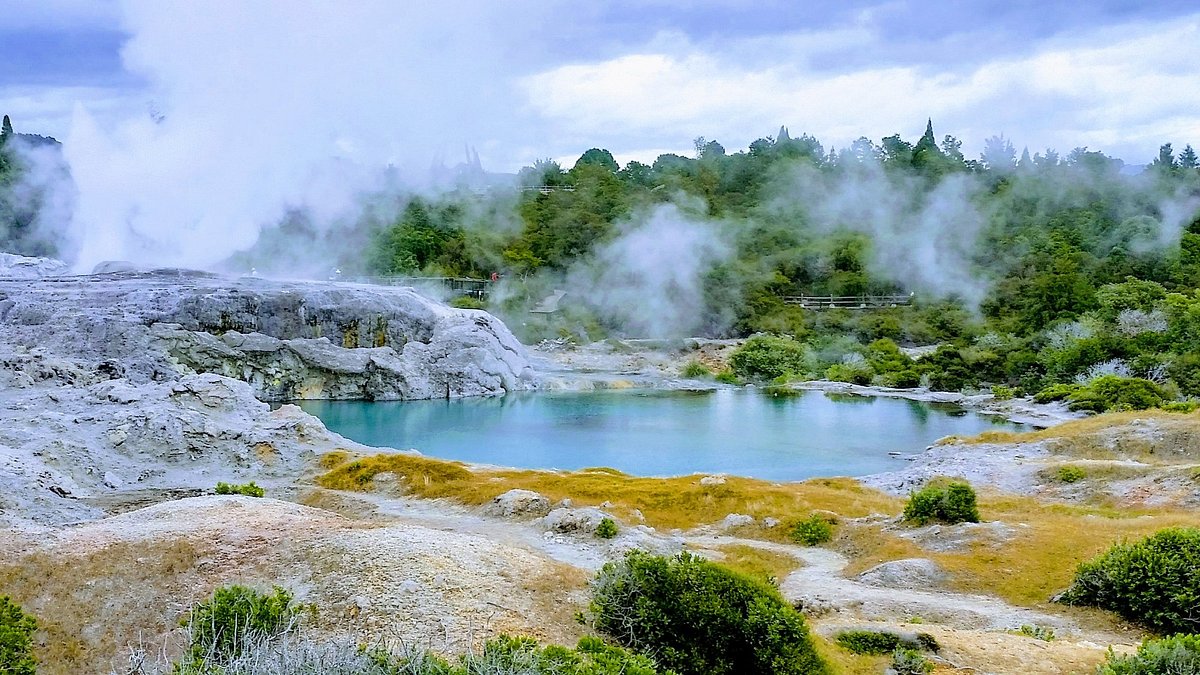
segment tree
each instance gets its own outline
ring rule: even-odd
[[[14,132],[9,115],[4,115],[2,125],[0,128],[0,138],[6,139],[15,133]]]
[[[883,138],[881,142],[884,162],[891,166],[897,166],[901,164],[910,165],[913,153],[913,146],[901,138],[899,134],[894,135]]]
[[[574,168],[578,168],[582,166],[593,165],[604,167],[614,174],[618,172],[620,167],[610,152],[606,149],[592,148],[583,153],[577,161]]]
[[[1166,143],[1161,146],[1157,157],[1151,162],[1150,166],[1154,169],[1162,173],[1171,173],[1177,166],[1171,143]]]
[[[1194,169],[1200,166],[1200,161],[1198,161],[1197,154],[1189,143],[1181,153],[1180,151],[1177,164],[1181,169]]]
[[[1002,174],[1010,173],[1016,166],[1016,155],[1014,145],[1001,134],[989,138],[985,141],[984,150],[981,156],[981,160],[989,170]]]

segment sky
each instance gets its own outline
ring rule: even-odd
[[[1138,164],[1151,160],[1161,143],[1200,143],[1200,7],[1194,2],[1032,2],[1028,1],[908,2],[618,0],[604,3],[509,3],[524,28],[501,18],[480,60],[503,54],[485,95],[505,101],[500,110],[482,105],[479,114],[505,117],[482,124],[463,121],[447,130],[440,153],[457,162],[463,144],[479,148],[488,168],[509,171],[541,157],[574,158],[591,146],[607,147],[620,159],[652,160],[660,151],[690,152],[695,136],[717,139],[732,152],[787,125],[792,134],[811,133],[830,147],[844,146],[857,137],[918,136],[930,117],[939,136],[952,133],[977,155],[985,138],[1000,133],[1032,151],[1089,146]],[[164,27],[130,17],[132,3],[119,0],[8,0],[0,14],[0,111],[11,115],[20,130],[69,139],[78,104],[103,128],[157,112],[169,95],[170,75],[129,56],[127,43]],[[443,2],[432,28],[486,21],[475,2]],[[234,31],[252,39],[254,27],[278,13],[234,8],[223,20],[252,30]],[[300,26],[308,7],[290,2]],[[245,63],[246,67],[271,73],[271,64]],[[173,39],[189,35],[177,26],[166,28]],[[178,0],[166,5],[204,7],[208,4]],[[199,29],[190,37],[200,43],[212,38]],[[426,46],[432,53],[447,48],[432,39]]]
[[[419,190],[435,185],[440,167],[452,167],[476,154],[486,170],[505,173],[550,157],[569,167],[589,147],[608,148],[622,164],[634,159],[649,163],[664,151],[691,155],[696,137],[719,141],[732,153],[787,126],[791,135],[812,134],[829,150],[898,133],[914,142],[932,118],[937,136],[955,135],[969,158],[978,156],[988,138],[999,135],[1032,152],[1089,147],[1138,165],[1150,162],[1163,143],[1200,145],[1200,9],[1191,2],[847,0],[609,0],[605,2],[457,0],[429,3],[365,0],[4,0],[0,5],[0,112],[11,116],[16,130],[62,139],[72,181],[59,222],[68,224],[78,269],[113,258],[205,267],[253,244],[261,230],[296,208],[325,225],[352,217],[384,178]]]

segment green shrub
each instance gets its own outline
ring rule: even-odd
[[[926,633],[919,633],[914,636],[908,635],[902,635],[888,631],[862,630],[850,630],[838,633],[835,638],[835,642],[840,646],[853,653],[863,655],[883,655],[891,653],[900,648],[929,651],[936,653],[940,650],[940,646],[934,637]]]
[[[803,375],[807,373],[808,351],[803,344],[790,338],[760,335],[750,338],[730,356],[730,364],[734,373],[740,377],[753,380],[771,380],[781,376],[792,375]]]
[[[670,558],[634,551],[620,561],[605,564],[594,581],[590,610],[593,627],[625,646],[653,657],[661,668],[667,668],[683,675],[782,675],[825,672],[825,666],[815,652],[803,617],[772,587],[686,552]]]
[[[890,671],[896,675],[921,675],[934,671],[934,666],[920,652],[914,649],[901,647],[894,650]]]
[[[474,296],[467,295],[453,298],[449,303],[450,306],[461,309],[466,309],[485,310],[487,306],[484,301]]]
[[[1181,634],[1161,639],[1153,639],[1145,641],[1134,655],[1118,656],[1110,650],[1108,658],[1098,671],[1099,675],[1200,675],[1200,634]]]
[[[1011,387],[1000,385],[992,386],[992,395],[997,400],[1010,400],[1014,398],[1017,393],[1015,389]]]
[[[1190,413],[1200,409],[1200,401],[1171,401],[1163,404],[1161,407],[1164,411],[1180,413]]]
[[[1042,404],[1063,400],[1081,389],[1081,385],[1073,384],[1053,384],[1039,391],[1033,398],[1035,402]]]
[[[428,675],[654,675],[659,672],[651,659],[608,644],[595,637],[583,637],[575,649],[554,645],[539,647],[533,638],[502,636],[486,641],[480,653],[462,656],[460,668],[446,666],[445,670],[428,669]],[[399,674],[409,670],[398,670]]]
[[[32,636],[37,628],[36,620],[23,612],[19,606],[11,601],[8,596],[0,596],[0,673],[7,675],[33,675],[36,670],[36,661],[33,655],[33,645]]]
[[[681,373],[683,377],[692,379],[708,377],[712,375],[712,371],[705,365],[697,361],[689,361],[684,367]]]
[[[1125,618],[1162,634],[1200,632],[1200,533],[1200,528],[1171,528],[1162,530],[1138,542],[1117,544],[1098,557],[1079,566],[1073,585],[1059,598],[1066,604],[1095,606],[1116,612]]]
[[[975,492],[968,483],[961,481],[936,481],[911,494],[904,510],[904,519],[917,525],[923,525],[931,521],[938,521],[949,524],[965,522],[979,522],[979,514],[977,509]]]
[[[215,491],[217,495],[240,495],[252,497],[264,497],[265,493],[264,489],[256,485],[254,481],[244,484],[229,484],[222,482],[218,482]]]
[[[1059,482],[1071,484],[1082,480],[1086,477],[1086,473],[1084,469],[1080,467],[1072,465],[1065,465],[1057,468],[1055,472],[1055,477]]]
[[[613,519],[609,517],[602,518],[595,531],[596,536],[603,539],[610,539],[615,537],[619,532],[618,527]]]
[[[1025,624],[1019,627],[1019,633],[1028,637],[1044,641],[1053,641],[1056,637],[1056,632],[1051,628],[1046,626]]]
[[[243,646],[249,643],[251,638],[261,637],[269,639],[292,629],[302,608],[294,605],[291,593],[276,585],[270,594],[264,594],[246,586],[232,585],[217,589],[212,597],[193,608],[182,623],[190,633],[190,647],[176,671],[182,674],[203,673],[225,661],[238,657]]]
[[[829,367],[824,374],[825,379],[832,381],[852,383],[865,386],[870,384],[875,373],[866,362],[860,363],[838,363]]]
[[[1169,397],[1163,389],[1151,381],[1138,378],[1127,378],[1114,375],[1106,375],[1097,378],[1085,386],[1067,396],[1068,408],[1073,411],[1087,411],[1099,413],[1111,410],[1142,410],[1161,406]]]
[[[833,528],[831,523],[825,518],[817,514],[813,514],[806,518],[796,523],[792,528],[789,535],[792,540],[806,546],[815,546],[830,541],[833,535]]]
[[[722,371],[715,376],[715,380],[720,383],[737,386],[741,385],[742,383],[741,379],[735,374],[733,370],[727,369]]]

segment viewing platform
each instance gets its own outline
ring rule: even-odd
[[[854,296],[810,295],[784,296],[783,299],[786,304],[799,306],[805,309],[815,310],[838,309],[876,309],[908,306],[913,303],[914,294],[910,293],[906,295],[882,295],[876,296],[866,295]]]

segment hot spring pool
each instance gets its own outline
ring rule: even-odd
[[[699,473],[725,473],[782,481],[822,476],[859,476],[901,467],[903,461],[887,453],[913,454],[946,435],[972,435],[991,429],[1017,429],[1021,426],[952,406],[888,398],[835,395],[812,391],[778,399],[755,390],[722,390],[699,392],[627,391],[516,394],[498,398],[404,402],[304,401],[298,404],[339,434],[368,445],[417,450],[428,456],[517,467],[571,469],[605,466],[636,475],[665,476]]]

